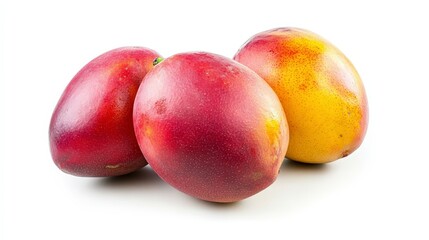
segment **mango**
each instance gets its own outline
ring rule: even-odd
[[[112,50],[101,55],[88,63],[75,75],[66,88],[58,102],[51,119],[49,130],[49,137],[51,153],[53,159],[58,168],[67,173],[78,176],[105,177],[123,175],[137,170],[148,164],[140,150],[135,136],[132,117],[134,99],[141,82],[148,71],[153,68],[152,62],[159,54],[153,50],[141,47],[125,47]]]
[[[287,121],[281,104],[275,93],[263,79],[250,69],[230,59],[215,54],[202,52],[178,53],[159,63],[146,76],[137,93],[134,105],[134,125],[138,143],[148,162],[153,169],[163,180],[184,193],[203,200],[214,202],[235,202],[251,196],[261,191],[273,183],[277,176],[286,152],[289,138]]]
[[[259,33],[250,38],[239,50],[234,57],[235,60],[249,67],[261,76],[273,89],[279,97],[285,111],[288,121],[290,133],[290,143],[285,157],[293,160],[306,163],[327,163],[347,156],[356,150],[361,144],[364,138],[368,123],[368,105],[364,86],[359,75],[353,65],[341,51],[332,44],[318,35],[307,30],[295,28],[278,28]]]

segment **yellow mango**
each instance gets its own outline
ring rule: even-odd
[[[340,50],[323,38],[309,31],[296,28],[279,28],[260,33],[255,35],[244,44],[234,57],[235,60],[247,66],[256,72],[271,86],[278,96],[285,111],[289,125],[290,139],[286,157],[296,161],[308,163],[327,163],[348,156],[360,146],[364,138],[368,123],[368,105],[365,90],[361,79],[353,65]]]

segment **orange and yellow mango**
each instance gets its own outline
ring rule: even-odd
[[[342,158],[350,154],[360,146],[364,138],[368,123],[368,107],[366,93],[361,79],[353,65],[342,52],[326,40],[319,36],[306,30],[295,28],[279,28],[256,34],[244,44],[234,57],[235,60],[249,67],[261,76],[273,89],[277,94],[284,108],[288,121],[290,133],[290,143],[285,157],[293,160],[308,163],[326,163]]]

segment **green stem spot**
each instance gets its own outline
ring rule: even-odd
[[[164,60],[164,58],[160,57],[156,57],[158,58],[155,58],[153,62],[153,66],[155,66]]]

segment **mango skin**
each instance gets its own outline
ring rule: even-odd
[[[267,81],[280,98],[288,119],[290,134],[290,141],[286,157],[293,160],[306,163],[327,163],[344,157],[350,154],[360,146],[364,138],[368,123],[368,105],[364,86],[357,72],[352,64],[341,51],[320,36],[306,30],[295,28],[279,28],[260,33],[255,35],[244,44],[234,57],[235,60],[249,67]]]
[[[139,86],[146,73],[153,68],[152,62],[159,54],[152,50],[140,47],[125,47],[112,50],[103,54],[91,61],[80,70],[69,83],[58,102],[51,119],[49,130],[49,137],[51,153],[54,162],[62,171],[76,176],[99,177],[105,177],[122,175],[138,170],[147,164],[139,148],[134,132],[132,117],[133,103]]]
[[[276,178],[288,146],[288,132],[287,121],[279,99],[269,85],[255,73],[246,67],[232,60],[215,54],[199,52],[177,54],[166,59],[155,67],[145,78],[137,94],[134,107],[134,123],[136,135],[142,151],[153,170],[165,181],[182,192],[203,200],[215,202],[235,202],[253,195],[269,186]]]

